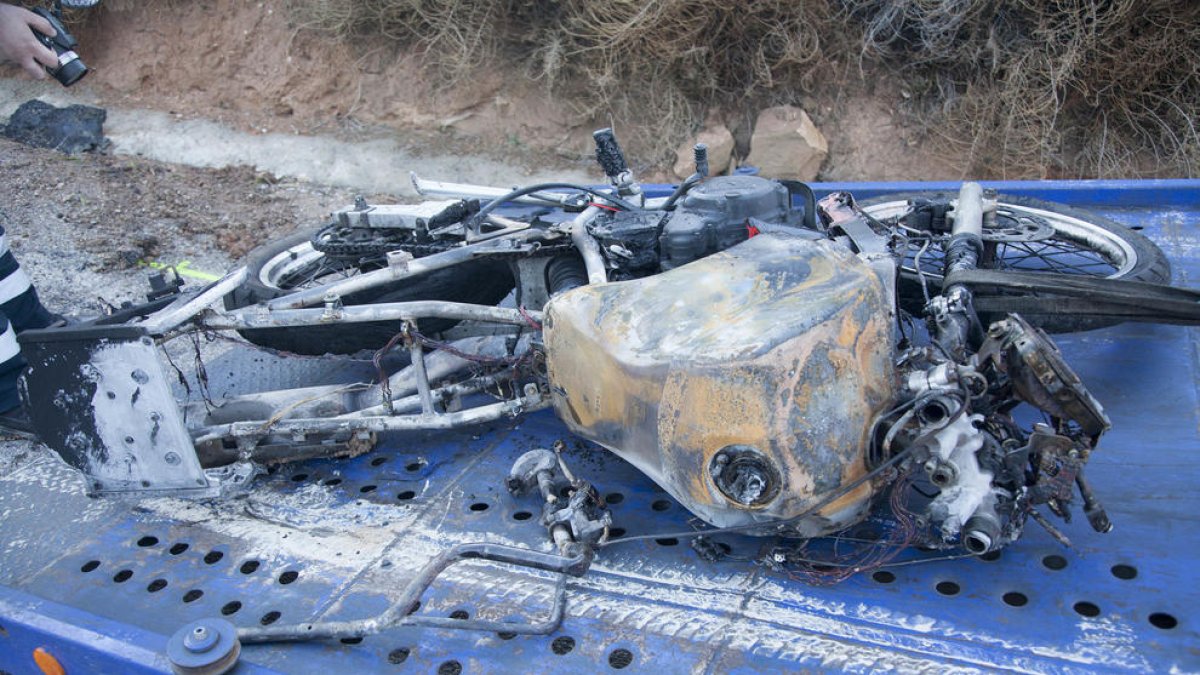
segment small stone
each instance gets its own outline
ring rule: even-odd
[[[727,172],[731,163],[734,146],[734,139],[732,133],[723,125],[719,124],[707,127],[691,139],[680,146],[676,153],[676,161],[673,168],[674,174],[680,178],[688,178],[695,170],[695,165],[693,148],[696,143],[705,143],[708,147],[709,175],[721,175]]]
[[[744,163],[758,168],[761,175],[765,177],[805,181],[810,181],[814,179],[828,154],[827,140],[815,126],[805,111],[793,106],[779,106],[763,110],[759,115],[751,140],[750,153]]]

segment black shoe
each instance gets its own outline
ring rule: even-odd
[[[6,411],[0,412],[0,432],[6,432],[24,435],[33,435],[34,432],[32,424],[27,412],[19,405]]]

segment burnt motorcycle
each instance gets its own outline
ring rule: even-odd
[[[245,487],[269,463],[367,453],[380,433],[461,428],[551,407],[574,435],[609,449],[647,475],[708,527],[664,536],[701,537],[730,532],[810,540],[847,530],[882,505],[893,523],[864,560],[838,570],[862,570],[911,545],[986,555],[1017,539],[1031,518],[1065,541],[1041,510],[1066,518],[1077,496],[1090,525],[1102,533],[1113,526],[1085,477],[1085,467],[1111,422],[1056,348],[1047,331],[1080,330],[1131,320],[1196,323],[1197,292],[1169,287],[1168,261],[1147,238],[1116,223],[1060,205],[999,195],[968,181],[956,194],[899,195],[860,203],[843,191],[817,199],[808,185],[747,175],[708,176],[705,147],[696,146],[696,172],[664,196],[650,197],[632,175],[610,130],[596,132],[597,157],[610,183],[603,187],[548,182],[509,190],[412,179],[426,201],[413,205],[356,204],[336,212],[328,224],[258,248],[240,268],[197,292],[181,293],[175,279],[160,278],[150,302],[81,326],[26,332],[21,339],[30,363],[23,394],[40,438],[85,475],[90,493],[214,497]],[[302,354],[374,352],[379,378],[356,385],[323,385],[242,395],[206,404],[177,401],[161,346],[178,336],[233,331],[263,348]],[[542,448],[522,457],[505,481],[512,492],[540,491],[556,556],[490,545],[449,553],[439,569],[462,557],[490,557],[580,574],[596,549],[636,538],[610,538],[606,506],[584,480],[569,473],[561,452]],[[373,625],[308,627],[307,636],[363,634],[402,615]],[[276,628],[242,629],[242,640],[289,639]]]

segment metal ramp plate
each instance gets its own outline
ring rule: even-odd
[[[1032,672],[1200,671],[1200,499],[1194,487],[1200,482],[1200,330],[1169,326],[1127,325],[1057,338],[1064,354],[1113,419],[1114,427],[1090,463],[1089,475],[1116,525],[1107,536],[1090,531],[1080,513],[1064,530],[1076,546],[1065,550],[1031,522],[1024,537],[997,556],[894,566],[831,586],[814,586],[746,560],[706,562],[683,541],[663,538],[606,548],[586,577],[569,581],[566,618],[557,634],[531,637],[413,628],[394,629],[356,641],[245,646],[237,671],[330,672],[655,672],[922,671],[943,673],[1003,669]],[[387,438],[375,452],[350,460],[322,460],[289,465],[262,479],[248,496],[214,504],[162,498],[132,502],[88,499],[77,476],[37,446],[0,457],[0,672],[36,672],[31,652],[43,646],[72,673],[169,671],[164,652],[169,634],[191,620],[219,616],[241,625],[362,617],[381,612],[423,562],[453,543],[482,540],[547,549],[533,499],[513,499],[501,482],[519,454],[565,438],[571,467],[609,496],[616,526],[635,536],[690,528],[687,512],[628,465],[595,447],[574,441],[549,413],[465,433]],[[1064,193],[1037,195],[1092,208],[1142,230],[1171,256],[1177,284],[1195,286],[1200,272],[1200,185],[1195,181],[1128,191],[1144,204],[1129,206],[1112,188],[1058,184]],[[424,597],[418,613],[492,618],[538,618],[549,610],[552,576],[469,562],[453,567]],[[208,368],[215,392],[255,379],[254,363],[269,371],[279,365],[261,355],[229,354]],[[770,544],[761,540],[727,538],[733,553],[753,557]],[[840,186],[866,198],[878,186]],[[917,560],[929,555],[909,551],[900,560]]]

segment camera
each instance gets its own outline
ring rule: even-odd
[[[60,82],[64,86],[71,86],[85,76],[89,70],[74,50],[78,46],[78,42],[74,36],[69,33],[61,20],[61,15],[42,8],[35,8],[34,12],[51,23],[56,33],[53,37],[49,37],[34,29],[33,33],[41,43],[55,52],[58,58],[59,64],[57,68],[46,67],[47,72]]]

